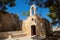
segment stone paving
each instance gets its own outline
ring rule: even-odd
[[[42,38],[38,37],[27,37],[15,38],[10,38],[10,37],[6,39],[0,39],[1,40],[42,40]]]
[[[54,37],[55,38],[51,37],[53,38],[49,37],[49,39],[42,37],[30,36],[26,36],[17,38],[13,38],[10,36],[6,39],[0,39],[1,40],[60,40],[60,38],[58,39]]]
[[[0,40],[49,40],[47,39],[39,38],[37,37],[33,38],[29,37],[23,37],[19,38],[13,38],[1,39]],[[60,38],[58,39],[48,39],[51,40],[60,40]]]

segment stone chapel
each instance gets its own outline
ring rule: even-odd
[[[36,13],[36,6],[33,4],[30,9],[30,15],[26,18],[28,19],[23,20],[22,26],[22,30],[28,35],[26,36],[32,36],[36,35],[37,36],[42,36],[40,37],[45,36],[46,36],[46,26],[48,31],[49,30],[48,27],[49,26],[51,30],[51,26],[49,22],[49,21],[43,18],[40,18],[42,17],[37,14]]]

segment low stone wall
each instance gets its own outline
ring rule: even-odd
[[[8,38],[9,34],[8,36],[8,32],[1,32],[0,35],[0,39],[3,39]]]
[[[11,37],[12,38],[16,38],[26,36],[28,35],[22,31],[12,31],[10,32],[0,32],[0,39],[3,39]]]

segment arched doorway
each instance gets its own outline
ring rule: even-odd
[[[33,25],[31,27],[31,35],[36,35],[36,27],[37,26]]]

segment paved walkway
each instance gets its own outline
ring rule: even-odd
[[[22,37],[20,38],[13,38],[1,39],[0,40],[42,40],[45,38],[35,37]],[[57,39],[49,39],[50,40],[57,40]],[[45,39],[45,40],[49,40],[47,39]],[[59,39],[58,40],[60,40],[60,37]]]
[[[38,37],[27,37],[15,38],[10,38],[10,37],[6,39],[0,39],[1,40],[42,40],[42,38]]]

